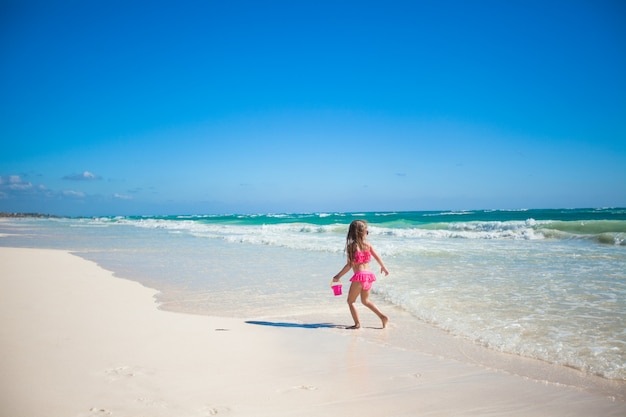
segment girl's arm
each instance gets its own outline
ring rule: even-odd
[[[370,251],[372,255],[379,265],[380,265],[381,269],[381,273],[384,273],[385,275],[389,275],[389,272],[386,268],[384,264],[379,256],[371,245],[370,246]]]
[[[339,280],[339,279],[351,269],[351,267],[350,263],[346,263],[346,264],[339,273],[338,273],[333,277],[333,281]]]

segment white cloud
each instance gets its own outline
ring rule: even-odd
[[[31,190],[33,187],[32,183],[28,182],[24,182],[20,183],[12,183],[7,187],[10,189],[16,191],[24,191]]]
[[[28,191],[33,189],[33,184],[23,179],[18,175],[11,175],[9,176],[0,176],[0,190],[4,190],[17,192],[22,191]]]
[[[68,197],[84,198],[85,197],[85,193],[78,191],[70,190],[66,190],[61,193],[65,196]]]
[[[116,193],[113,196],[114,198],[124,200],[132,200],[133,198],[132,196]]]
[[[43,199],[42,201],[51,198],[65,197],[74,198],[83,198],[87,196],[83,192],[72,190],[68,190],[56,192],[49,189],[44,184],[34,184],[26,180],[21,175],[10,175],[6,176],[0,176],[0,198],[5,200],[10,199],[26,199],[30,201],[38,199]]]
[[[73,174],[67,175],[63,177],[64,180],[81,181],[87,181],[98,180],[102,179],[101,177],[89,171],[84,171],[83,173],[77,174]]]

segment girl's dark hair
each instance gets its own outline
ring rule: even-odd
[[[348,262],[351,264],[354,262],[354,254],[359,250],[364,250],[368,247],[365,241],[367,234],[367,222],[363,220],[353,220],[350,224],[346,240],[346,250]]]

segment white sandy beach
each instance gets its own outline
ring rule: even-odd
[[[244,416],[555,416],[626,416],[626,402],[571,388],[512,375],[478,366],[384,345],[385,330],[364,329],[357,331],[250,324],[238,319],[186,315],[158,310],[154,298],[155,292],[131,281],[121,279],[92,263],[64,251],[31,249],[0,248],[0,415],[13,417],[132,416],[171,416],[175,417],[221,415]],[[381,343],[366,341],[360,333],[381,331]]]

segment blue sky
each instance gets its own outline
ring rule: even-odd
[[[0,139],[0,211],[22,211],[69,215],[100,215],[403,210],[553,208],[626,206],[626,3],[622,1],[323,1],[52,1],[4,0],[0,6]]]

